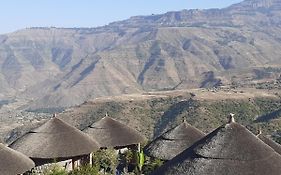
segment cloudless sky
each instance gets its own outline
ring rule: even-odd
[[[232,4],[242,1],[243,0],[4,0],[0,2],[0,34],[6,33],[29,27],[48,27],[52,26],[59,27],[95,27],[105,25],[111,22],[127,19],[132,16],[158,14],[165,13],[169,11],[178,11],[184,9],[197,9],[220,8],[226,7]]]

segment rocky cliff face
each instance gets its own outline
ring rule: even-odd
[[[103,96],[124,94],[155,90],[177,89],[214,86],[220,84],[229,84],[235,79],[241,81],[256,80],[256,70],[265,71],[265,76],[259,76],[259,79],[274,77],[280,74],[281,62],[280,56],[281,52],[281,0],[247,0],[223,9],[197,10],[185,10],[177,12],[169,12],[162,15],[140,16],[133,17],[127,20],[112,23],[106,26],[97,28],[72,28],[68,29],[52,28],[31,28],[0,36],[0,98],[5,100],[15,99],[29,105],[22,108],[53,108],[70,106],[79,104],[88,99]]]

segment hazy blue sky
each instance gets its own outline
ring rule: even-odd
[[[141,15],[160,14],[169,11],[175,11],[185,9],[192,9],[196,8],[200,9],[213,8],[222,8],[234,3],[239,2],[243,0],[5,0],[0,2],[0,20],[1,22],[0,33],[6,33],[28,27],[44,27],[48,26],[65,27],[95,27],[104,25],[114,21],[126,19],[132,16]]]

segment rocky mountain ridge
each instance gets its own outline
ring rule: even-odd
[[[195,10],[185,10],[177,12],[169,12],[161,15],[141,16],[132,17],[127,20],[112,23],[106,26],[95,28],[71,28],[67,29],[55,28],[31,28],[0,36],[0,100],[11,101],[10,105],[20,109],[56,109],[80,104],[87,100],[102,96],[108,96],[158,90],[167,90],[251,83],[258,81],[266,81],[279,78],[281,71],[281,41],[280,34],[281,0],[247,0],[223,9]]]

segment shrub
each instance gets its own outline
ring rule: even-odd
[[[93,164],[99,172],[100,171],[102,170],[108,173],[110,173],[114,174],[117,164],[118,160],[117,159],[117,155],[115,150],[113,149],[103,149],[98,151],[93,154]]]
[[[79,169],[76,169],[70,172],[69,175],[99,175],[99,172],[97,166],[93,166],[93,167],[90,165],[87,165],[79,167]]]
[[[43,174],[46,175],[67,175],[67,172],[62,168],[57,165],[52,165],[51,167],[45,170]]]
[[[163,165],[164,161],[163,161],[159,159],[156,158],[152,159],[148,159],[146,160],[144,165],[143,168],[142,173],[146,175],[148,175],[149,174],[162,165]]]

